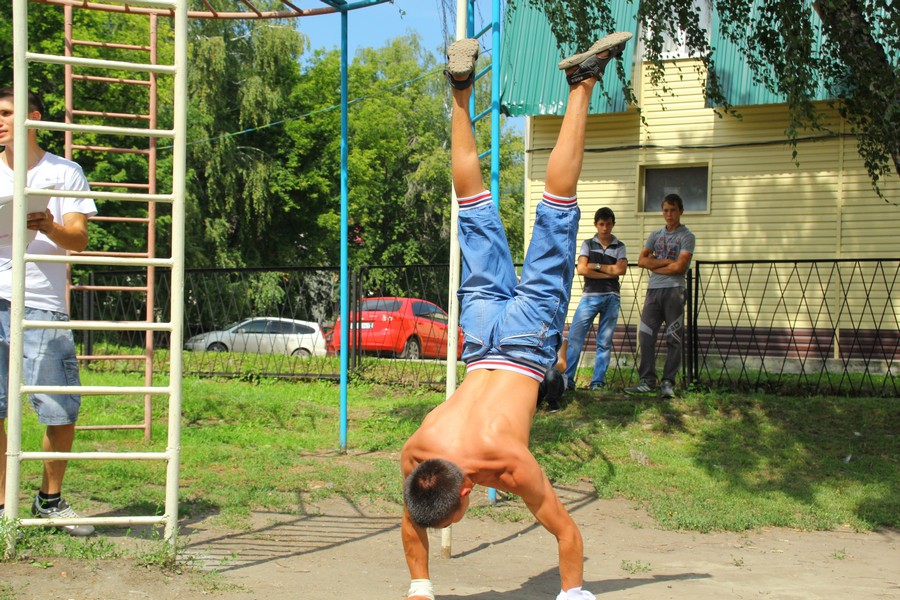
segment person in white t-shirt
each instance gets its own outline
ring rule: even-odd
[[[36,129],[28,129],[28,151],[25,157],[14,156],[13,88],[2,88],[0,92],[0,145],[4,148],[0,156],[0,197],[13,194],[13,170],[20,160],[28,164],[27,187],[86,191],[90,188],[79,165],[42,149],[38,143]],[[27,228],[37,233],[28,245],[28,254],[63,255],[68,251],[83,251],[88,243],[88,218],[98,212],[92,199],[51,197],[45,211],[27,214]],[[79,386],[80,381],[72,332],[68,329],[26,328],[24,334],[24,381],[26,385]],[[66,282],[66,265],[61,263],[27,262],[25,279],[25,320],[67,321]],[[12,279],[11,246],[0,247],[0,452],[0,502],[5,499],[6,451],[7,441],[5,426],[8,410],[10,303],[12,296]],[[69,452],[72,448],[81,399],[79,394],[32,394],[30,398],[41,424],[47,425],[42,450],[52,452]],[[66,460],[49,460],[44,463],[42,484],[31,508],[33,516],[44,518],[74,518],[78,516],[60,495],[67,464]],[[40,120],[45,109],[37,94],[29,93],[28,120]],[[58,527],[76,537],[93,534],[94,527],[87,525]],[[0,518],[3,518],[4,506],[0,503]]]

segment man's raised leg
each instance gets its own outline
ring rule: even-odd
[[[477,195],[485,191],[469,108],[473,89],[475,61],[478,55],[478,42],[472,38],[456,41],[448,50],[449,57],[447,75],[450,81],[453,101],[451,124],[451,160],[453,184],[458,198],[466,198]]]
[[[554,196],[569,197],[574,196],[583,161],[587,117],[590,99],[594,85],[603,74],[609,61],[622,54],[625,43],[633,36],[626,32],[618,32],[609,35],[598,41],[587,51],[567,58],[560,62],[559,67],[565,70],[570,87],[567,106],[556,145],[549,158],[547,170],[546,191]]]
[[[491,328],[513,294],[517,280],[504,229],[490,192],[485,189],[470,114],[470,102],[474,80],[475,61],[478,54],[478,42],[473,39],[464,39],[456,42],[448,48],[448,66],[446,73],[452,90],[451,143],[452,177],[459,208],[458,220],[459,242],[462,255],[462,278],[458,293],[461,303],[460,325],[467,334],[462,359],[470,365],[487,351]]]

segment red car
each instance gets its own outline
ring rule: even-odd
[[[374,297],[361,300],[357,308],[356,322],[351,323],[351,336],[358,334],[359,350],[410,359],[416,359],[428,357],[447,359],[448,314],[437,305],[423,299],[395,297]],[[341,323],[339,317],[327,338],[328,352],[339,352],[341,347]],[[457,358],[461,356],[463,344],[463,333],[459,328]]]

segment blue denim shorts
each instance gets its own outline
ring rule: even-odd
[[[460,324],[466,337],[462,355],[468,369],[499,369],[519,372],[539,381],[543,380],[544,372],[555,364],[568,307],[574,270],[575,249],[580,213],[576,197],[562,198],[545,193],[537,208],[533,232],[520,279],[516,275],[502,223],[489,191],[459,200],[459,236],[462,255],[462,281],[458,292],[461,308]]]
[[[72,330],[58,329],[26,328],[24,332],[24,364],[23,377],[25,385],[80,386],[80,379]],[[45,425],[65,425],[75,423],[78,417],[81,401],[80,394],[31,394],[30,399],[38,415],[39,422]],[[10,319],[10,301],[0,298],[0,418],[8,418],[8,394]],[[68,321],[67,314],[54,311],[25,307],[25,320]]]

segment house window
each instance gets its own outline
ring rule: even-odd
[[[699,166],[669,167],[642,167],[642,190],[643,194],[642,211],[647,212],[658,212],[661,208],[662,201],[668,194],[675,193],[682,198],[685,211],[704,212],[708,210],[708,190],[709,186],[708,173],[708,164]]]
[[[688,46],[687,39],[687,33],[683,30],[679,30],[674,37],[667,33],[663,33],[664,42],[663,49],[661,56],[662,60],[670,60],[694,57]],[[694,12],[698,13],[699,21],[699,25],[707,32],[711,31],[711,18],[712,12],[710,6],[710,0],[694,0],[691,2]],[[709,42],[708,36],[706,41]]]

